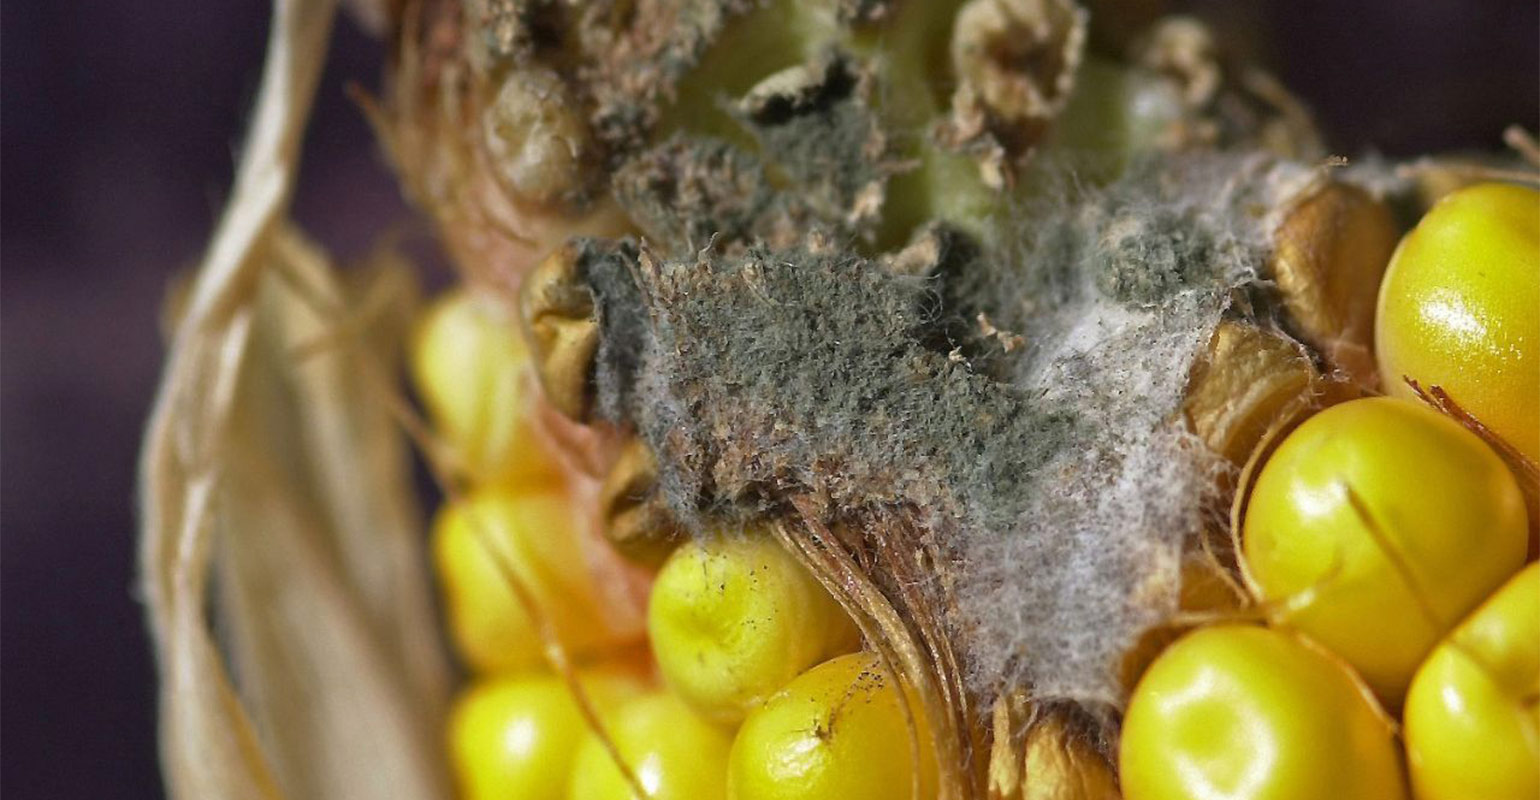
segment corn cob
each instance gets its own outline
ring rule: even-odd
[[[385,15],[393,53],[384,99],[365,101],[392,161],[467,281],[424,314],[410,353],[412,379],[432,424],[423,441],[449,495],[434,535],[453,646],[474,675],[448,727],[450,762],[465,797],[1180,797],[1216,790],[1235,796],[1459,796],[1477,783],[1438,747],[1456,729],[1520,731],[1492,785],[1516,791],[1537,755],[1528,651],[1520,646],[1526,529],[1534,556],[1537,289],[1535,191],[1515,186],[1465,188],[1437,206],[1401,244],[1393,204],[1432,184],[1320,165],[1319,141],[1299,105],[1262,73],[1224,56],[1202,23],[1112,5],[1050,0],[771,2],[661,0],[585,6],[508,0],[406,0]],[[1408,687],[1409,778],[1401,765],[1393,718]],[[1433,692],[1480,698],[1468,716],[1431,706]],[[1421,497],[1408,494],[1409,468],[1432,478]],[[645,649],[638,605],[651,584]],[[1271,759],[1233,744],[1266,741]]]

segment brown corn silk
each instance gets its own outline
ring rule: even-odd
[[[326,0],[279,0],[275,5],[267,62],[230,203],[174,320],[167,365],[151,416],[140,466],[142,580],[160,675],[161,753],[168,794],[179,799],[375,798],[421,800],[448,796],[438,749],[449,680],[428,588],[420,515],[413,499],[405,444],[390,407],[394,360],[416,291],[410,271],[387,262],[345,277],[286,220],[304,131],[337,4]]]

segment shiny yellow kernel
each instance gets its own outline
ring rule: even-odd
[[[1491,182],[1462,189],[1440,200],[1402,241],[1388,269],[1379,294],[1376,328],[1377,357],[1386,392],[1403,397],[1413,394],[1402,376],[1445,389],[1454,401],[1530,459],[1540,461],[1540,190]]]
[[[719,800],[726,797],[726,764],[732,736],[727,730],[703,720],[673,694],[658,692],[639,696],[617,709],[607,732],[649,800]],[[573,764],[568,797],[572,800],[640,800],[598,738],[590,733],[580,745]]]
[[[503,672],[533,668],[544,663],[533,622],[509,584],[503,563],[525,582],[542,609],[551,618],[562,642],[575,653],[587,652],[624,638],[623,632],[611,631],[602,610],[592,575],[588,571],[565,493],[549,489],[519,491],[500,486],[486,486],[443,508],[434,523],[433,540],[435,560],[447,608],[451,638],[468,665],[479,672]]]
[[[1540,797],[1540,565],[1532,563],[1484,603],[1438,646],[1419,670],[1408,693],[1404,716],[1404,733],[1413,788],[1418,800],[1462,800],[1467,797],[1503,800]]]
[[[883,667],[874,653],[841,655],[802,674],[748,716],[734,741],[729,767],[729,795],[734,800],[917,800],[935,797],[937,780],[934,745],[918,699],[908,691],[908,704],[917,727],[920,763],[915,764],[899,684]]]
[[[567,785],[576,748],[589,728],[564,681],[547,673],[489,678],[478,681],[456,699],[448,722],[450,763],[462,800],[561,800],[567,796]],[[605,669],[581,674],[580,682],[601,715],[644,691],[644,682],[635,674],[616,669]]]
[[[491,295],[460,288],[443,295],[426,310],[415,331],[410,352],[410,367],[415,386],[437,432],[450,445],[457,467],[474,481],[519,483],[550,482],[556,478],[555,463],[532,434],[533,407],[539,391],[515,311]]]
[[[753,530],[683,543],[673,552],[658,575],[649,602],[648,629],[661,674],[672,689],[700,713],[722,724],[734,724],[806,669],[834,655],[857,649],[860,637],[849,617],[813,576],[765,530]]]
[[[1169,647],[1144,675],[1127,705],[1120,742],[1121,781],[1125,800],[1191,800],[1195,798],[1237,800],[1339,798],[1343,800],[1393,799],[1405,797],[1404,781],[1390,726],[1375,713],[1368,694],[1341,663],[1285,632],[1241,625],[1223,625],[1196,630]]]
[[[1346,659],[1391,707],[1398,705],[1418,665],[1441,636],[1523,564],[1527,540],[1526,510],[1516,480],[1489,446],[1457,423],[1413,401],[1370,397],[1336,405],[1312,417],[1290,434],[1264,467],[1254,487],[1244,525],[1244,559],[1250,575],[1275,622],[1299,629]]]

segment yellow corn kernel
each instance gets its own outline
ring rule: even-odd
[[[1376,713],[1367,694],[1340,662],[1284,632],[1240,625],[1220,625],[1192,632],[1168,648],[1146,672],[1129,701],[1119,744],[1122,788],[1126,800],[1309,798],[1402,798],[1407,794],[1390,728]]]
[[[1436,642],[1487,595],[1522,566],[1528,542],[1524,499],[1511,473],[1489,446],[1456,422],[1414,402],[1388,398],[1367,398],[1336,405],[1314,416],[1289,435],[1265,465],[1255,485],[1244,524],[1244,560],[1259,594],[1270,603],[1274,622],[1298,628],[1348,661],[1389,705],[1398,706],[1416,668]]]
[[[698,717],[688,706],[671,694],[660,692],[640,696],[621,706],[612,716],[607,732],[649,800],[718,800],[726,797],[726,766],[731,740],[729,732]],[[599,739],[590,732],[579,746],[574,760],[568,796],[571,800],[640,800]]]
[[[917,728],[920,764],[914,762],[898,681],[884,670],[875,654],[867,652],[840,656],[803,673],[748,716],[735,739],[729,763],[729,794],[735,800],[915,800],[936,796],[937,772],[933,742],[918,698],[908,691],[908,704]]]
[[[460,288],[439,298],[427,309],[414,334],[410,355],[411,376],[435,427],[451,446],[459,469],[476,482],[535,483],[555,480],[555,464],[532,433],[533,404],[539,393],[516,314],[492,296]]]
[[[1485,602],[1433,652],[1414,678],[1405,705],[1404,726],[1412,784],[1418,800],[1461,800],[1465,798],[1519,799],[1540,797],[1540,564],[1531,564]]]
[[[654,583],[648,609],[648,630],[661,673],[668,685],[701,714],[719,723],[734,724],[803,671],[833,655],[853,651],[860,645],[857,629],[836,601],[766,530],[750,530],[741,535],[721,535],[705,541],[686,541],[671,554]]]
[[[456,700],[448,722],[450,763],[463,800],[561,800],[567,796],[567,785],[576,749],[588,727],[564,680],[548,675],[495,677],[477,682]],[[615,668],[584,673],[579,679],[592,702],[602,715],[644,690],[644,683],[637,675]]]
[[[551,617],[562,643],[575,653],[587,652],[625,637],[608,628],[574,528],[575,524],[564,492],[550,489],[519,491],[500,486],[484,486],[457,503],[445,505],[434,523],[434,558],[444,593],[451,637],[470,668],[480,672],[504,672],[535,667],[544,663],[534,625],[510,585],[503,564],[524,581],[545,614]]]
[[[1402,376],[1446,390],[1455,402],[1531,460],[1540,461],[1540,192],[1530,188],[1500,184],[1481,184],[1458,191],[1440,200],[1403,240],[1393,257],[1380,290],[1376,326],[1376,353],[1386,392],[1408,397],[1413,393]]]

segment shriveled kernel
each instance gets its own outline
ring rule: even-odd
[[[1209,448],[1237,466],[1245,463],[1267,430],[1311,392],[1320,376],[1297,344],[1286,337],[1251,324],[1227,320],[1220,323],[1210,339],[1206,356],[1195,367],[1184,399],[1184,412],[1192,429]]]
[[[462,288],[444,294],[426,310],[415,331],[410,354],[411,375],[437,433],[449,443],[456,466],[473,481],[524,484],[550,483],[558,479],[558,469],[535,436],[532,425],[537,394],[530,358],[513,311],[493,295]]]
[[[690,708],[672,694],[657,692],[643,695],[621,706],[612,716],[607,731],[624,762],[649,800],[720,800],[727,796],[725,773],[731,745],[731,734],[697,716]],[[638,800],[626,778],[597,737],[590,732],[579,746],[573,764],[568,796],[572,800]]]
[[[1461,190],[1487,181],[1486,175],[1508,168],[1512,164],[1501,156],[1493,154],[1462,153],[1456,156],[1444,155],[1422,158],[1402,168],[1401,174],[1408,176],[1412,182],[1414,208],[1420,213],[1425,213],[1445,197]]]
[[[435,520],[433,534],[434,555],[445,597],[451,638],[470,667],[478,672],[493,673],[530,669],[544,663],[534,623],[511,588],[505,568],[524,581],[545,614],[552,619],[561,642],[576,653],[588,652],[632,638],[637,632],[610,630],[580,546],[564,492],[550,490],[517,491],[496,485],[476,490],[461,501],[444,506]]]
[[[970,91],[986,113],[1006,124],[1050,119],[1066,102],[1085,40],[1085,15],[1071,3],[1054,0],[971,0],[958,13],[951,44],[952,66],[959,76],[960,91]]]
[[[1162,149],[1186,149],[1194,147],[1257,147],[1300,162],[1321,158],[1321,139],[1305,107],[1270,75],[1226,57],[1220,37],[1198,18],[1172,13],[1154,22],[1132,45],[1129,55],[1136,72],[1168,85],[1172,95],[1140,92],[1135,102],[1154,102],[1164,105],[1173,98],[1183,111],[1173,119],[1164,110],[1149,122],[1165,117],[1167,122],[1158,137]]]
[[[538,377],[550,403],[567,416],[581,420],[587,415],[590,402],[590,374],[599,340],[599,330],[592,296],[577,274],[579,249],[570,241],[547,256],[525,277],[520,293],[520,309]]]
[[[1321,353],[1329,366],[1339,369],[1364,386],[1373,385],[1375,373],[1373,350],[1374,316],[1381,280],[1398,239],[1398,230],[1386,204],[1361,188],[1346,182],[1328,181],[1310,190],[1308,195],[1293,204],[1274,233],[1275,248],[1270,267],[1292,321],[1303,340]]]
[[[669,558],[655,581],[648,609],[648,630],[663,679],[686,701],[706,717],[725,724],[734,724],[806,669],[831,656],[857,649],[860,640],[855,625],[819,582],[765,530],[751,530],[739,535],[728,534],[683,543]]]
[[[658,476],[656,459],[645,441],[634,438],[626,443],[601,487],[600,500],[606,538],[623,556],[633,561],[648,565],[659,565],[674,548],[682,533],[667,508],[657,484]]]
[[[1240,610],[1242,600],[1237,588],[1214,560],[1200,554],[1192,554],[1182,562],[1181,582],[1178,592],[1178,611],[1198,615],[1208,614],[1217,615]],[[1169,621],[1147,629],[1124,655],[1119,666],[1121,685],[1130,692],[1144,672],[1166,647],[1193,628],[1196,622]]]
[[[1173,15],[1160,20],[1153,25],[1134,53],[1136,64],[1170,79],[1178,86],[1181,100],[1188,108],[1199,109],[1211,103],[1222,86],[1223,74],[1219,61],[1218,47],[1213,32],[1199,20],[1191,17]]]
[[[520,200],[543,205],[552,205],[576,199],[582,192],[593,145],[586,123],[559,76],[549,70],[522,68],[513,70],[505,77],[492,101],[483,111],[482,132],[498,179]]]
[[[1050,714],[1035,722],[1028,730],[1025,744],[1024,781],[1020,800],[1121,800],[1113,767],[1095,747],[1084,731],[1076,730],[1062,714]]]
[[[993,714],[993,730],[988,789],[989,800],[1120,800],[1113,768],[1066,708],[1040,709],[1027,699],[1024,691],[997,698]]]
[[[513,796],[522,800],[562,800],[567,796],[570,773],[577,746],[589,729],[565,681],[547,674],[494,677],[477,681],[456,699],[448,723],[449,761],[463,800],[504,800]],[[602,716],[646,689],[639,675],[612,668],[586,671],[578,677],[589,698]]]
[[[991,714],[990,756],[987,768],[987,786],[990,800],[1019,800],[1021,795],[1024,763],[1022,746],[1024,738],[1023,731],[1031,708],[1024,692],[1017,692],[996,698]]]
[[[1123,723],[1119,759],[1122,791],[1126,800],[1189,800],[1196,797],[1259,798],[1403,798],[1407,795],[1391,728],[1374,710],[1368,695],[1340,662],[1284,632],[1240,625],[1223,625],[1196,630],[1169,647],[1143,677],[1129,702]]]
[[[1433,651],[1412,682],[1404,712],[1404,731],[1412,784],[1419,800],[1459,800],[1465,798],[1532,798],[1540,796],[1540,564],[1532,563],[1491,596]]]
[[[1249,574],[1275,622],[1299,629],[1350,662],[1389,705],[1398,706],[1417,666],[1443,634],[1524,563],[1528,528],[1522,494],[1507,467],[1480,438],[1450,419],[1413,402],[1389,398],[1366,398],[1335,405],[1307,420],[1272,455],[1255,483],[1244,523],[1244,558]]]
[[[971,0],[958,11],[949,49],[957,84],[943,138],[953,145],[993,145],[997,162],[1007,156],[1015,158],[1031,150],[1069,99],[1086,39],[1086,14],[1072,3],[1061,0]],[[1001,165],[986,168],[985,176],[1001,175]],[[998,187],[1004,179],[994,176],[987,180]]]
[[[918,738],[920,764],[913,762],[900,684],[885,671],[875,653],[855,653],[825,662],[796,678],[746,719],[734,742],[729,762],[729,795],[736,800],[918,800],[937,796],[937,773],[933,740],[919,700],[904,686]]]

